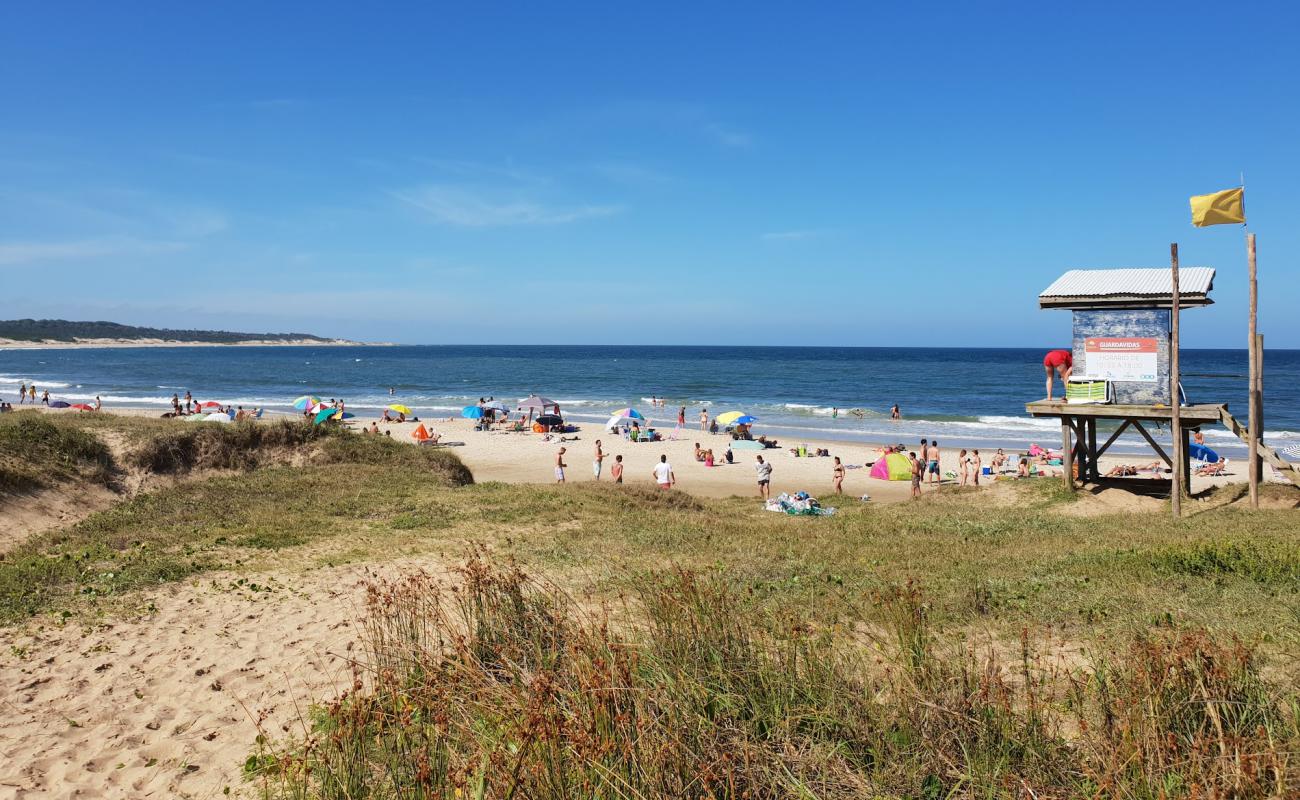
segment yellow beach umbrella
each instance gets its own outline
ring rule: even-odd
[[[723,413],[716,418],[717,423],[724,426],[732,424],[736,420],[743,416],[747,416],[742,412],[732,411]]]
[[[388,409],[401,414],[408,415],[412,414],[412,410],[407,406],[400,404],[394,404],[387,406]]]

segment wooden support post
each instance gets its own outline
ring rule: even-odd
[[[1264,379],[1264,334],[1256,334],[1256,395],[1259,406],[1256,413],[1259,433],[1257,452],[1261,452],[1264,446],[1263,435],[1266,425],[1264,411],[1263,383]],[[1263,482],[1265,458],[1259,457],[1257,480]]]
[[[1073,467],[1073,454],[1071,438],[1072,424],[1069,416],[1062,415],[1061,420],[1063,464],[1063,471],[1065,486],[1070,492],[1074,492]]]
[[[1171,469],[1175,469],[1176,465],[1170,457],[1158,443],[1142,425],[1137,419],[1131,420],[1133,426],[1145,439],[1157,454]]]
[[[1185,487],[1182,473],[1183,455],[1186,451],[1181,421],[1180,373],[1179,354],[1179,318],[1180,314],[1179,259],[1177,243],[1171,243],[1171,324],[1170,371],[1172,442],[1174,450],[1171,499],[1172,513],[1175,519],[1181,518],[1181,499]]]
[[[1095,418],[1089,418],[1086,422],[1088,437],[1089,469],[1090,479],[1095,483],[1100,477],[1097,448],[1097,422]]]
[[[1190,497],[1191,475],[1190,439],[1191,435],[1190,429],[1182,429],[1181,453],[1175,473],[1181,474],[1183,492],[1184,490]]]
[[[1133,420],[1125,419],[1117,429],[1111,435],[1096,453],[1098,457],[1104,453],[1120,436],[1132,423]]]
[[[1257,348],[1257,295],[1256,240],[1254,233],[1249,233],[1247,239],[1249,299],[1248,344],[1249,349],[1248,462],[1249,501],[1251,507],[1257,509],[1259,505],[1259,478],[1262,471],[1258,452],[1258,447],[1261,437],[1259,414],[1260,404],[1258,395],[1259,379],[1259,356]]]

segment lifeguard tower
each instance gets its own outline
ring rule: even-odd
[[[1098,482],[1101,478],[1098,459],[1127,429],[1135,429],[1169,467],[1181,470],[1183,488],[1190,486],[1190,429],[1221,422],[1245,440],[1245,429],[1228,413],[1227,404],[1187,404],[1179,388],[1179,399],[1171,397],[1170,365],[1172,304],[1172,277],[1168,268],[1131,268],[1127,269],[1077,269],[1066,272],[1039,295],[1039,307],[1045,309],[1067,309],[1073,312],[1073,374],[1063,400],[1029,402],[1025,408],[1031,416],[1060,418],[1065,482],[1073,490],[1075,481]],[[1209,305],[1215,270],[1205,267],[1191,267],[1180,270],[1179,310]],[[1172,402],[1179,402],[1182,427],[1182,463],[1176,466],[1146,426],[1172,422]],[[1261,443],[1259,454],[1296,482],[1294,468]],[[1097,441],[1097,420],[1113,420],[1120,424],[1099,447]]]

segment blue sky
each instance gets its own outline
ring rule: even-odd
[[[1214,308],[1189,312],[1183,338],[1189,346],[1245,346],[1245,238],[1239,227],[1191,228],[1186,198],[1246,181],[1248,217],[1260,240],[1261,326],[1271,347],[1299,347],[1300,253],[1300,11],[1286,3],[640,4],[631,4],[47,3],[10,7],[0,37],[0,317],[93,318],[163,326],[296,331],[411,343],[474,342],[1048,346],[1068,340],[1069,314],[1036,310],[1035,295],[1067,267],[1166,266],[1170,241],[1180,242],[1183,264],[1218,268]]]

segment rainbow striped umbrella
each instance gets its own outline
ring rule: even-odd
[[[314,396],[306,395],[298,398],[293,402],[293,408],[300,411],[304,411],[311,407],[320,403],[320,398]]]

